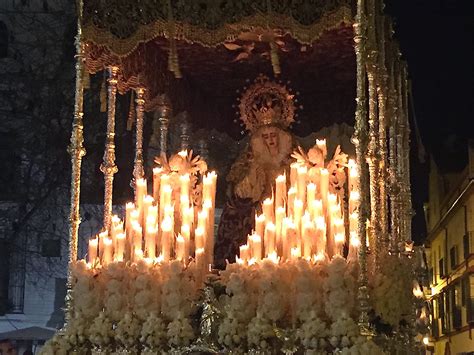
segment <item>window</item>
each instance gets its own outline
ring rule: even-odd
[[[446,277],[445,266],[444,258],[441,258],[438,263],[439,269],[439,274],[441,279],[444,279]]]
[[[453,286],[450,290],[449,295],[450,293],[451,309],[451,322],[452,326],[454,329],[458,329],[462,327],[461,309],[460,290],[460,285],[458,282],[457,284]]]
[[[0,23],[0,58],[5,58],[9,55],[8,54],[9,34],[7,26],[1,20]]]
[[[458,261],[457,254],[458,256],[457,248],[457,244],[450,249],[450,265],[452,270],[453,270],[457,267],[458,263]]]
[[[473,324],[474,322],[474,274],[470,274],[468,278],[469,282],[468,283],[466,298],[467,304],[467,322]]]
[[[469,258],[470,252],[470,245],[469,234],[467,234],[463,236],[463,255],[465,260],[467,260]]]
[[[59,239],[44,239],[42,242],[41,255],[44,257],[60,257],[61,255],[61,244]]]

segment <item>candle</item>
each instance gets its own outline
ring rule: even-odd
[[[194,208],[192,205],[185,210],[183,217],[182,215],[182,225],[186,225],[191,226],[194,224]]]
[[[360,240],[357,235],[356,231],[351,231],[350,234],[349,251],[347,259],[349,261],[354,261],[358,260],[358,256],[360,244]]]
[[[275,223],[276,243],[276,248],[278,251],[280,256],[282,252],[282,224],[286,214],[285,207],[281,206],[277,208],[276,212]]]
[[[323,204],[322,200],[314,200],[312,203],[312,208],[310,209],[311,215],[311,217],[313,220],[317,218],[317,217],[324,216],[323,211]]]
[[[131,253],[132,255],[136,255],[136,250],[142,250],[142,228],[138,222],[138,221],[134,220],[133,222],[132,220],[132,228],[133,232],[132,234]]]
[[[307,185],[306,190],[307,207],[310,212],[311,213],[314,206],[314,202],[316,198],[316,185],[312,182]],[[314,215],[313,212],[312,215]]]
[[[166,262],[170,260],[171,252],[171,240],[173,233],[173,223],[172,218],[168,216],[163,219],[162,225],[161,223],[162,238],[161,236],[162,242],[162,252],[163,260]]]
[[[335,247],[335,254],[338,255],[342,256],[343,254],[343,247],[345,240],[345,235],[342,233],[338,233],[334,235]]]
[[[143,259],[143,250],[141,249],[135,249],[134,252],[134,261],[137,262],[138,262],[138,261]]]
[[[297,235],[296,227],[294,223],[291,219],[286,219],[286,240],[287,246],[283,249],[286,249],[286,258],[289,259],[291,258],[291,248],[295,247],[299,247],[299,243]]]
[[[309,215],[305,214],[302,225],[302,231],[303,253],[303,257],[308,259],[311,258],[313,248],[314,250],[313,243],[315,243],[315,227],[313,223],[310,219]]]
[[[325,160],[327,155],[326,139],[320,139],[322,140],[316,139],[316,143],[317,147],[321,150],[323,158],[323,164]]]
[[[88,263],[92,265],[95,265],[97,257],[98,245],[98,241],[99,243],[98,237],[96,237],[94,238],[89,240],[88,251]]]
[[[274,210],[273,199],[269,198],[267,198],[263,201],[262,208],[264,217],[265,215],[265,220],[273,222],[274,220]]]
[[[358,168],[356,163],[354,159],[349,159],[348,163],[349,175],[349,181],[348,183],[349,191],[358,190],[358,181],[359,175]]]
[[[326,233],[326,225],[325,220],[323,216],[320,216],[315,219],[316,229],[316,247],[317,253],[326,253],[327,247],[326,238],[327,240]]]
[[[255,221],[255,230],[256,234],[260,235],[260,236],[264,235],[265,221],[265,215],[263,214],[259,215],[257,215]]]
[[[265,251],[265,255],[267,256],[275,251],[275,225],[271,222],[267,222],[265,228],[264,243]]]
[[[251,253],[252,259],[255,259],[255,261],[260,261],[262,258],[262,240],[261,236],[255,233],[249,236],[249,242]]]
[[[303,216],[303,212],[304,206],[303,201],[299,200],[300,199],[295,199],[294,204],[294,223],[298,238],[301,238],[301,234],[302,222],[301,220]]]
[[[112,261],[113,249],[113,242],[111,238],[105,237],[103,240],[104,250],[102,258],[102,265],[104,265],[104,266],[108,264]]]
[[[206,272],[206,261],[205,250],[202,248],[198,249],[196,249],[195,254],[195,260],[197,276],[196,278],[201,282],[202,282],[203,277]]]
[[[249,262],[248,261],[250,258],[250,254],[249,245],[246,244],[239,247],[239,251],[240,259],[245,262]]]
[[[278,264],[279,263],[279,259],[278,255],[276,251],[274,251],[268,255],[267,258],[269,260],[275,264]]]
[[[98,237],[99,241],[98,240],[99,250],[99,259],[102,260],[104,250],[104,246],[103,243],[104,239],[108,237],[108,231],[106,230],[101,232],[100,232]]]
[[[163,174],[163,168],[161,167],[157,167],[153,168],[153,190],[152,194],[155,201],[159,201],[160,188],[161,176],[162,172]]]
[[[179,233],[176,239],[176,259],[182,261],[186,261],[187,259],[187,257],[185,255],[185,240]]]
[[[205,228],[201,227],[197,227],[195,231],[195,249],[204,249],[205,243]]]
[[[143,197],[143,201],[142,210],[143,208],[142,216],[143,220],[142,221],[142,225],[145,225],[147,220],[148,212],[149,214],[149,209],[152,205],[154,201],[152,196],[148,195],[147,195]]]
[[[130,202],[126,203],[126,213],[125,226],[126,230],[127,238],[130,238],[131,234],[131,214],[135,207],[134,203]]]
[[[294,261],[295,261],[301,257],[301,251],[299,247],[293,247],[291,248],[291,252],[290,259]]]
[[[320,170],[320,184],[321,198],[323,202],[323,206],[326,207],[327,205],[327,201],[329,185],[329,172],[328,170],[324,168]]]
[[[358,224],[359,214],[358,212],[352,212],[349,216],[349,228],[351,232],[357,232],[358,228]]]
[[[288,216],[293,216],[294,214],[294,201],[296,197],[296,192],[297,192],[295,187],[291,187],[288,191],[287,211]]]
[[[147,183],[145,179],[141,178],[140,178],[136,180],[136,187],[135,192],[136,194],[135,199],[138,212],[139,210],[140,217],[142,220],[143,216],[143,199],[146,195],[147,191]]]
[[[284,203],[286,191],[286,175],[280,175],[275,180],[276,184],[275,193],[275,209],[277,209],[284,206]]]
[[[349,213],[351,213],[355,211],[359,205],[360,195],[359,191],[355,190],[354,190],[350,192],[349,199]]]
[[[150,258],[154,259],[156,255],[156,237],[158,233],[158,228],[152,221],[149,225],[147,222],[146,231],[145,248],[147,255],[148,258]]]
[[[190,241],[191,233],[190,226],[187,224],[183,224],[181,227],[181,235],[183,238],[185,242],[184,259],[184,261],[187,261],[189,257],[190,249]]]
[[[297,170],[297,193],[298,199],[302,201],[304,206],[306,200],[306,188],[307,182],[306,184],[307,178],[307,167],[305,166],[299,166]]]
[[[214,172],[207,173],[203,178],[203,201],[205,200],[209,200],[213,201],[215,194],[215,188],[217,177],[216,173],[213,171]]]
[[[159,207],[159,219],[161,222],[164,218],[164,207],[171,204],[172,188],[170,184],[170,176],[166,174],[162,174],[161,177],[160,186]]]
[[[114,255],[114,260],[119,262],[124,260],[124,252],[125,248],[126,234],[122,232],[123,233],[118,233],[116,236],[116,249]]]
[[[295,187],[296,189],[297,183],[298,168],[299,168],[301,163],[295,162],[290,165],[290,183],[291,187]]]

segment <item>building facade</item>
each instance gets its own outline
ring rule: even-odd
[[[441,174],[433,160],[431,164],[429,180],[429,201],[425,206],[428,234],[426,243],[429,280],[429,296],[431,307],[431,322],[432,326],[430,343],[432,352],[436,354],[472,354],[474,350],[474,337],[472,333],[474,329],[474,144],[470,141],[469,148],[469,163],[462,172],[451,174]]]

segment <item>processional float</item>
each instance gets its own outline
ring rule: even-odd
[[[267,0],[257,1],[146,1],[134,2],[78,0],[75,106],[70,151],[72,166],[68,290],[66,301],[66,325],[45,347],[45,353],[114,353],[119,354],[200,353],[381,353],[402,350],[412,353],[420,350],[414,336],[426,330],[426,312],[413,297],[412,289],[416,271],[411,239],[411,201],[409,161],[409,133],[407,69],[392,33],[392,21],[383,12],[382,0],[300,2]],[[246,59],[256,47],[260,51],[259,70],[266,60],[270,73],[277,77],[293,64],[285,56],[296,47],[301,54],[312,48],[319,58],[340,47],[349,48],[347,59],[355,82],[355,130],[352,139],[356,154],[352,160],[339,151],[329,160],[324,141],[317,141],[309,151],[297,150],[287,174],[276,177],[273,188],[274,194],[262,202],[261,213],[255,216],[255,228],[241,248],[237,261],[219,273],[212,270],[213,258],[216,173],[208,171],[206,162],[189,151],[189,128],[184,126],[182,151],[168,157],[167,140],[171,104],[190,110],[193,102],[183,97],[185,92],[195,89],[185,80],[191,58],[199,51],[212,54],[207,62]],[[80,221],[81,166],[84,155],[84,92],[88,87],[91,73],[105,72],[100,96],[107,119],[104,157],[100,169],[104,175],[103,229],[89,239],[87,259],[78,261],[78,237]],[[127,126],[135,130],[132,187],[135,195],[121,218],[112,214],[114,177],[118,170],[115,160],[116,95],[131,92]],[[145,111],[153,112],[160,139],[155,169],[147,165],[144,156]],[[336,191],[329,178],[339,174],[348,181]],[[203,116],[210,115],[209,100],[199,107]],[[237,59],[228,54],[237,49]],[[195,127],[202,123],[197,117]]]

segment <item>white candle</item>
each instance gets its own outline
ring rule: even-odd
[[[284,202],[286,193],[286,175],[280,175],[275,180],[276,184],[275,193],[275,209],[277,209],[284,206]]]
[[[334,237],[335,245],[335,254],[338,255],[342,256],[343,254],[343,247],[345,240],[345,235],[341,233],[337,233]]]
[[[98,237],[96,237],[94,238],[89,240],[88,251],[88,263],[92,265],[93,265],[96,263],[98,248]]]
[[[287,215],[289,216],[293,216],[294,214],[294,201],[296,197],[296,194],[297,192],[295,187],[291,187],[288,191],[287,211]]]
[[[176,239],[176,259],[184,262],[188,259],[185,256],[185,239],[179,234]]]
[[[302,201],[304,206],[306,200],[305,195],[306,197],[307,176],[307,167],[305,166],[299,166],[297,170],[297,193],[298,199]]]
[[[291,187],[295,187],[296,189],[297,183],[298,168],[299,168],[301,163],[295,162],[290,165],[290,183]]]
[[[273,199],[269,198],[266,198],[263,202],[262,207],[263,213],[267,222],[272,221],[270,222],[274,222],[274,210]]]
[[[190,186],[190,175],[188,174],[184,174],[179,177],[180,185],[180,192],[181,196],[188,196],[189,198]]]
[[[264,235],[265,221],[265,215],[263,214],[259,215],[257,215],[255,221],[255,230],[256,234],[260,235],[260,236]]]
[[[249,241],[252,257],[254,259],[259,262],[262,258],[262,240],[261,236],[255,233],[249,236]]]
[[[126,234],[124,233],[118,233],[116,236],[116,247],[117,245],[114,255],[114,260],[117,261],[123,261],[124,259],[124,252],[125,248]]]
[[[126,203],[126,213],[125,226],[126,230],[127,238],[131,239],[131,213],[134,209],[135,207],[134,203],[130,202]]]
[[[134,220],[132,223],[133,236],[132,237],[131,251],[132,255],[135,255],[136,250],[142,250],[142,228],[138,222]]]
[[[307,197],[306,195],[307,201],[307,207],[310,212],[313,217],[314,215],[314,214],[312,210],[314,206],[314,202],[316,198],[316,185],[312,182],[307,185]]]
[[[137,209],[138,210],[140,215],[140,219],[144,218],[143,217],[143,199],[146,195],[147,191],[147,183],[145,179],[141,178],[140,178],[136,180],[136,194],[135,198]]]
[[[184,260],[186,263],[189,257],[190,249],[190,241],[191,233],[190,226],[187,224],[183,224],[181,227],[181,235],[183,238],[185,242],[184,256]]]
[[[323,164],[327,156],[327,154],[326,139],[316,139],[316,143],[317,147],[321,150],[323,157]]]
[[[164,210],[165,206],[171,205],[172,188],[170,184],[170,176],[166,174],[162,174],[161,177],[160,186],[159,207],[159,220],[162,221],[164,217]]]
[[[245,262],[249,262],[247,261],[251,258],[250,257],[249,245],[246,244],[239,247],[239,251],[240,259]]]
[[[328,193],[329,185],[329,173],[327,169],[323,168],[320,172],[321,180],[320,178],[320,182],[321,200],[322,198],[324,208],[326,208],[327,204]]]
[[[147,220],[147,217],[149,212],[149,208],[152,207],[154,200],[152,196],[148,195],[143,197],[143,206],[142,204],[143,211],[142,216],[143,220],[142,221],[142,225],[145,225]]]
[[[315,219],[316,229],[316,249],[317,249],[316,253],[326,253],[327,249],[327,244],[326,225],[325,220],[323,216],[320,216]]]
[[[104,265],[104,266],[108,264],[112,261],[113,251],[113,243],[112,239],[106,237],[103,239],[104,251],[102,258],[102,265]]]
[[[349,261],[354,261],[358,260],[358,256],[360,244],[360,240],[358,237],[356,232],[351,231],[350,234],[349,251],[347,259]]]
[[[271,222],[267,222],[265,228],[264,242],[265,252],[266,257],[275,251],[275,225]]]
[[[147,254],[147,257],[150,258],[154,259],[156,255],[156,237],[158,233],[158,227],[152,222],[149,224],[147,224],[146,229],[145,249]]]
[[[360,195],[359,191],[355,190],[354,190],[350,192],[349,199],[349,213],[356,211],[356,210],[359,205]]]
[[[310,258],[312,254],[313,246],[314,241],[315,243],[315,228],[308,215],[305,214],[305,218],[303,218],[302,229],[303,254],[304,259],[305,258]]]
[[[291,252],[290,259],[294,261],[295,261],[301,257],[301,251],[299,247],[293,247],[291,248]]]
[[[282,224],[286,214],[285,208],[283,206],[279,207],[278,207],[276,211],[275,226],[276,232],[275,230],[276,236],[276,249],[278,250],[278,254],[281,255],[282,251]]]
[[[205,228],[201,227],[197,227],[195,231],[195,249],[202,249],[204,250],[205,243],[206,241],[205,233]]]
[[[295,199],[294,204],[294,222],[298,237],[301,237],[301,227],[302,229],[301,221],[303,214],[304,206],[303,201],[299,200],[300,199]]]
[[[160,188],[161,176],[162,172],[163,174],[163,168],[161,167],[157,167],[153,168],[153,190],[152,194],[155,201],[159,201]]]
[[[171,239],[173,235],[173,222],[171,218],[172,217],[167,216],[163,221],[161,225],[161,229],[162,233],[161,238],[162,251],[161,253],[165,262],[169,261],[170,260],[171,252]]]

